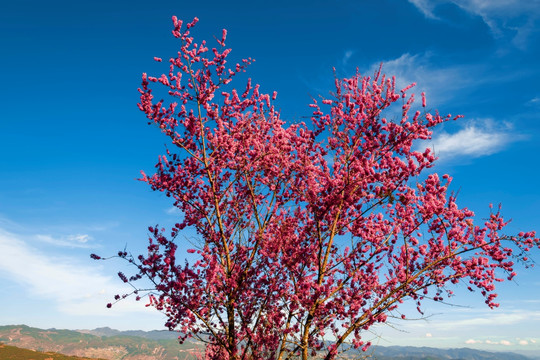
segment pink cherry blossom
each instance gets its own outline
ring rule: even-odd
[[[534,231],[508,235],[503,231],[508,223],[497,208],[487,220],[475,220],[473,211],[458,206],[455,194],[450,192],[451,177],[431,172],[436,160],[430,149],[415,151],[420,140],[430,139],[434,127],[453,118],[425,112],[425,96],[422,92],[422,112],[415,108],[414,96],[405,94],[414,84],[396,93],[395,79],[378,72],[372,77],[356,76],[335,80],[335,92],[331,98],[313,99],[309,123],[287,123],[273,104],[277,94],[267,95],[252,80],[234,89],[230,83],[239,72],[244,72],[253,59],[229,63],[230,49],[225,48],[226,30],[217,42],[220,47],[207,50],[205,41],[197,44],[191,34],[198,18],[185,25],[173,16],[173,35],[180,40],[180,52],[169,60],[169,71],[157,76],[142,75],[139,109],[170,141],[165,154],[159,157],[154,175],[142,174],[141,180],[165,194],[182,213],[180,221],[167,231],[156,226],[149,227],[148,253],[134,257],[123,250],[118,256],[132,263],[139,271],[128,279],[123,273],[117,274],[136,288],[137,299],[147,298],[148,304],[167,315],[166,327],[179,332],[180,342],[192,336],[208,342],[204,359],[307,359],[316,353],[328,360],[336,358],[345,345],[366,351],[370,345],[363,337],[373,324],[385,322],[391,317],[407,319],[400,304],[413,301],[422,315],[422,303],[431,299],[439,302],[452,295],[452,287],[463,281],[470,291],[480,291],[488,307],[496,307],[495,283],[515,276],[513,259],[529,263],[525,253],[540,246]],[[185,227],[197,232],[198,243],[188,244],[191,264],[178,251]],[[155,98],[152,85],[168,89],[169,100]],[[401,116],[396,119],[385,110],[401,103]],[[142,278],[150,280],[150,288],[132,285]]]

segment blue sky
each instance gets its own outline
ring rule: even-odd
[[[23,0],[3,3],[0,15],[1,78],[0,153],[0,284],[4,295],[0,297],[1,323],[76,329],[109,326],[120,329],[162,329],[163,317],[139,303],[125,301],[109,310],[104,306],[123,286],[115,272],[129,269],[120,261],[92,262],[89,253],[112,254],[125,246],[135,254],[144,251],[147,225],[171,223],[177,216],[166,198],[137,180],[140,170],[151,171],[166,141],[137,108],[141,72],[160,73],[165,70],[152,60],[154,56],[167,58],[175,54],[179,46],[171,34],[171,15],[190,21],[195,15],[201,19],[194,33],[197,38],[211,40],[226,28],[233,59],[256,58],[248,73],[268,94],[276,89],[283,118],[294,123],[311,113],[307,106],[312,96],[327,95],[333,85],[333,66],[339,76],[352,76],[356,68],[370,76],[382,61],[385,74],[396,75],[400,85],[417,82],[416,93],[426,91],[429,107],[445,113],[464,114],[465,118],[437,129],[432,143],[441,160],[435,171],[452,175],[461,206],[467,206],[484,218],[489,212],[488,203],[503,203],[503,213],[513,221],[508,231],[540,229],[539,159],[540,145],[540,0],[483,0],[279,1],[270,2],[240,1],[50,1]],[[428,306],[426,320],[395,323],[402,333],[385,327],[375,329],[381,345],[466,346],[494,350],[540,351],[540,269],[520,270],[515,282],[500,285],[500,308],[493,311],[485,307],[480,296],[460,291],[454,307]]]

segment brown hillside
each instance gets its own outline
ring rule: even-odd
[[[4,344],[0,344],[0,359],[5,360],[105,360],[101,359],[82,357],[70,356],[57,353],[53,352],[42,352],[10,346]]]

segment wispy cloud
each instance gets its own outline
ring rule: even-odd
[[[529,318],[527,313],[523,312],[524,313],[508,313],[494,314],[489,317],[473,317],[465,319],[461,319],[453,321],[447,323],[443,322],[434,325],[437,327],[440,328],[454,328],[475,326],[498,325],[507,325],[519,323],[528,320]],[[540,313],[537,313],[535,317],[540,316]]]
[[[440,132],[436,134],[428,146],[433,149],[435,153],[441,160],[445,160],[461,156],[466,156],[470,158],[474,158],[493,154],[503,150],[510,142],[519,140],[521,137],[511,133],[511,127],[507,124],[500,126],[495,126],[493,120],[478,121],[470,122],[463,128],[454,133]]]
[[[171,215],[178,215],[183,213],[177,207],[173,206],[171,207],[170,207],[165,210],[166,214]]]
[[[441,67],[437,65],[438,60],[435,54],[428,52],[421,54],[416,54],[404,53],[399,58],[383,60],[383,73],[396,76],[396,85],[399,90],[413,83],[417,83],[415,87],[408,92],[419,95],[422,91],[426,93],[428,109],[432,103],[439,105],[450,102],[455,96],[466,89],[471,90],[490,81],[489,76],[484,76],[486,72],[485,64],[472,65],[470,64],[458,64]],[[378,69],[379,63],[371,65],[368,73],[372,74]]]
[[[4,216],[4,214],[0,213],[0,229],[6,229],[17,232],[21,232],[24,231],[25,227],[18,223],[13,221],[7,217]]]
[[[45,235],[39,234],[34,237],[40,241],[57,246],[61,246],[75,248],[90,248],[95,246],[89,242],[93,240],[91,236],[86,234],[79,234],[63,236],[58,237],[54,237],[50,235]]]
[[[526,104],[530,106],[536,106],[540,105],[540,96],[536,96],[536,97],[531,98]]]
[[[483,86],[505,82],[513,80],[516,74],[499,74],[495,69],[491,69],[485,64],[455,64],[442,67],[438,65],[437,56],[432,53],[428,52],[423,54],[412,54],[406,53],[397,58],[387,60],[383,62],[383,72],[396,76],[396,85],[399,90],[413,83],[417,84],[408,93],[414,93],[418,96],[421,92],[425,92],[427,100],[427,108],[433,111],[431,104],[437,104],[437,108],[449,103],[451,107],[453,102],[468,93],[473,94]],[[489,119],[459,120],[465,124],[460,130],[452,132],[436,130],[434,137],[429,143],[423,142],[417,150],[423,151],[426,146],[433,148],[441,160],[464,156],[473,158],[490,155],[504,150],[510,143],[523,140],[527,137],[514,131],[511,122],[505,120]],[[533,97],[527,104],[534,106],[539,103],[538,97]],[[372,64],[368,73],[374,73],[380,64]],[[400,112],[387,114],[400,117]]]
[[[474,342],[477,343],[484,343],[490,345],[497,345],[510,346],[514,345],[513,343],[507,340],[504,340],[496,341],[488,339],[489,340]]]
[[[527,47],[530,37],[535,31],[536,27],[536,23],[540,18],[540,1],[536,0],[530,0],[526,1],[518,0],[409,0],[417,9],[423,13],[426,18],[441,20],[443,15],[436,12],[439,5],[446,4],[453,4],[471,14],[481,17],[484,22],[488,25],[494,37],[499,38],[509,37],[514,46],[523,50]]]
[[[416,83],[415,87],[408,91],[408,94],[415,93],[418,99],[420,92],[426,92],[427,108],[431,109],[435,103],[437,107],[448,104],[454,106],[456,100],[462,102],[469,95],[482,95],[485,91],[486,86],[497,86],[510,83],[530,77],[531,73],[517,69],[513,71],[504,71],[488,62],[457,62],[449,63],[443,55],[430,51],[415,54],[405,53],[396,58],[383,59],[382,73],[396,77],[396,87],[400,90],[411,84]],[[380,61],[369,65],[364,72],[365,75],[372,75],[379,69]],[[530,94],[530,100],[526,103],[536,106],[539,102],[537,94]]]
[[[58,311],[74,315],[118,315],[118,311],[113,312],[105,308],[105,304],[110,301],[116,293],[131,290],[122,286],[121,282],[113,277],[100,274],[100,266],[85,266],[77,259],[43,252],[29,245],[18,235],[0,229],[0,275],[24,287],[33,298],[51,300],[57,304]],[[119,311],[145,311],[145,306],[121,306]],[[84,241],[84,236],[75,236],[75,241]]]
[[[497,341],[488,339],[484,341],[482,340],[470,339],[466,341],[465,342],[465,343],[470,345],[475,344],[480,344],[497,345],[510,346],[514,345],[514,343],[508,340],[501,340]],[[528,341],[524,340],[520,340],[516,343],[523,346],[528,345]]]
[[[427,18],[435,19],[439,18],[435,16],[433,12],[435,7],[436,7],[437,3],[432,1],[433,0],[409,0],[409,2],[416,6]]]
[[[517,310],[494,313],[490,311],[463,312],[461,309],[461,314],[456,314],[446,319],[440,319],[436,321],[430,322],[430,329],[441,332],[448,331],[460,331],[460,329],[467,329],[467,331],[476,328],[485,328],[488,326],[496,326],[500,327],[521,324],[530,324],[531,322],[540,321],[540,311],[528,310]],[[412,323],[407,326],[413,328],[424,328],[427,324],[421,323]]]
[[[353,56],[354,52],[355,51],[350,50],[346,50],[344,54],[342,60],[342,65],[347,65],[351,57]]]

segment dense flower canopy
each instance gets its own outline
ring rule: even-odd
[[[452,177],[429,172],[436,160],[432,150],[415,151],[419,142],[430,138],[434,126],[460,117],[427,112],[425,94],[417,107],[409,87],[397,91],[394,79],[377,72],[373,78],[359,75],[335,81],[335,91],[330,98],[313,99],[311,123],[286,123],[274,107],[275,94],[264,94],[249,80],[244,90],[233,89],[229,83],[253,61],[248,59],[228,68],[225,29],[216,48],[209,49],[205,41],[196,43],[190,32],[197,19],[185,25],[175,17],[173,34],[182,44],[177,56],[169,59],[169,72],[158,77],[143,74],[139,109],[170,139],[171,147],[159,158],[154,175],[143,174],[142,180],[171,198],[184,217],[169,231],[151,226],[148,253],[135,258],[123,251],[118,254],[137,266],[139,273],[129,278],[119,273],[126,283],[147,277],[155,287],[147,292],[150,305],[167,314],[169,329],[179,331],[182,339],[195,335],[208,342],[206,358],[233,359],[289,359],[299,356],[304,359],[317,352],[332,360],[347,347],[366,349],[371,345],[361,335],[375,323],[385,323],[389,316],[407,318],[398,305],[407,300],[416,302],[421,313],[421,302],[427,299],[439,301],[452,294],[451,285],[465,282],[471,291],[479,289],[489,307],[496,307],[495,282],[514,277],[514,260],[529,261],[525,253],[540,244],[533,231],[509,236],[502,232],[507,223],[496,208],[482,224],[475,223],[473,211],[457,206],[456,196],[448,191]],[[189,252],[199,259],[191,265],[179,257],[175,240],[186,226],[196,229],[201,242]],[[166,87],[172,102],[155,101],[151,85],[157,82]]]

